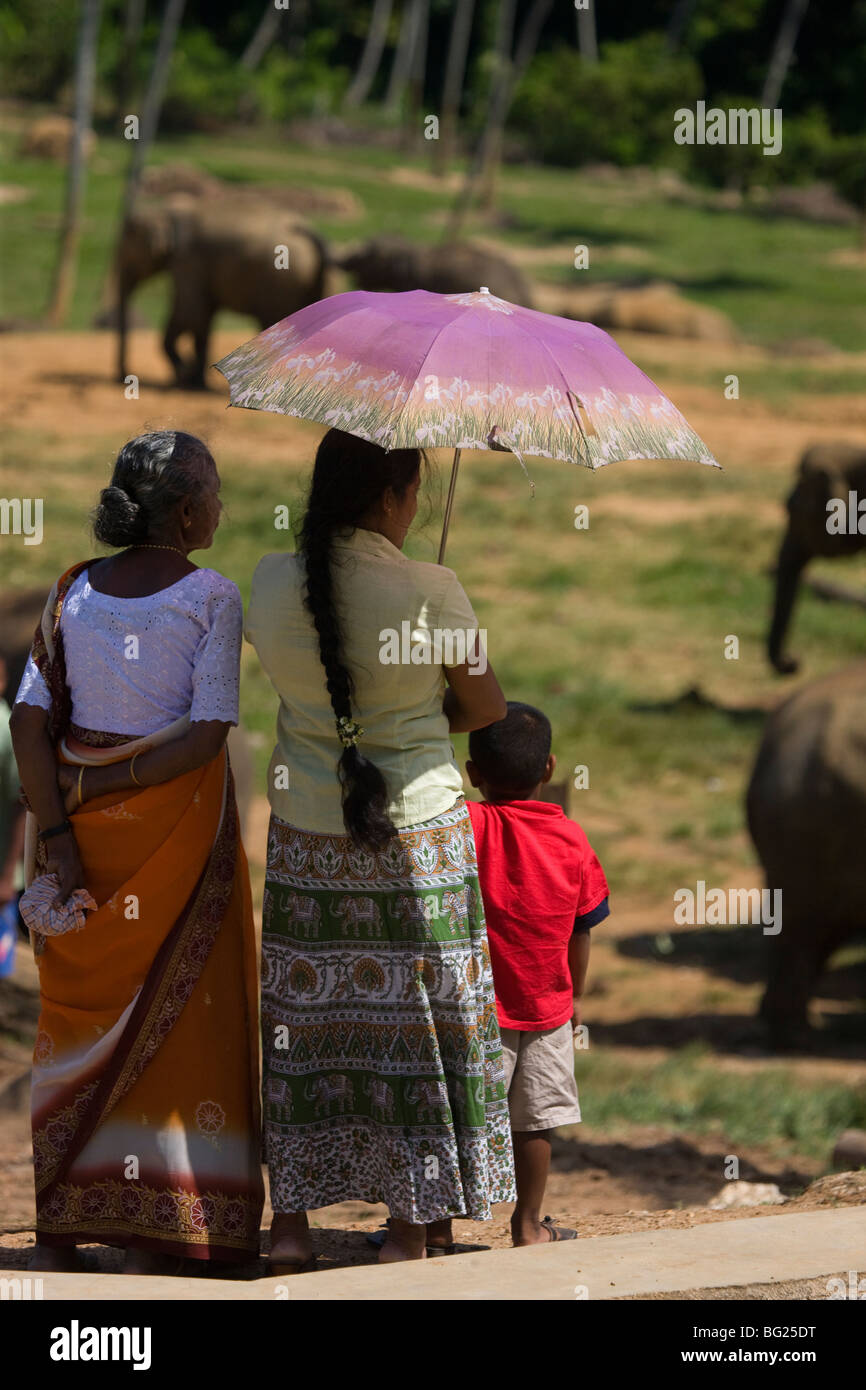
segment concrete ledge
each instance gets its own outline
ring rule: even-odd
[[[211,1279],[155,1278],[90,1274],[42,1275],[45,1300],[186,1300],[197,1301],[272,1300],[531,1300],[620,1299],[635,1295],[775,1283],[855,1272],[866,1275],[866,1205],[702,1224],[688,1229],[637,1232],[520,1249],[501,1249],[388,1266],[360,1266],[244,1282]]]

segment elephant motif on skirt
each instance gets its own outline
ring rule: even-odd
[[[281,894],[279,907],[286,915],[287,924],[295,928],[298,935],[302,935],[305,939],[318,938],[321,919],[321,906],[315,898],[292,892]]]
[[[406,1097],[409,1102],[417,1106],[418,1118],[425,1114],[430,1122],[439,1123],[448,1123],[450,1116],[450,1106],[447,1088],[444,1082],[418,1079],[411,1081],[406,1091]]]
[[[339,1072],[315,1078],[312,1082],[308,1081],[304,1089],[305,1098],[313,1103],[317,1115],[323,1111],[330,1115],[332,1102],[336,1102],[338,1114],[351,1109],[354,1103],[354,1093],[351,1078]]]
[[[365,935],[382,938],[381,912],[374,898],[359,896],[344,896],[334,907],[335,915],[343,921],[343,929],[346,935],[352,934],[357,939],[361,932],[361,927],[365,928]]]
[[[371,1098],[373,1110],[381,1117],[392,1120],[394,1112],[394,1098],[390,1086],[383,1080],[373,1077],[368,1077],[364,1087],[365,1091]]]

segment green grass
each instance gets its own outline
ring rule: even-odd
[[[796,1153],[827,1160],[841,1130],[866,1126],[866,1087],[805,1080],[795,1068],[755,1067],[746,1074],[727,1069],[700,1044],[693,1044],[673,1053],[662,1062],[640,1064],[603,1049],[577,1054],[577,1073],[586,1125],[614,1138],[635,1126],[660,1125],[676,1131],[719,1136],[732,1145],[761,1144],[782,1159]]]
[[[755,213],[702,209],[654,198],[637,200],[578,171],[507,165],[501,175],[501,236],[517,245],[542,246],[554,242],[563,246],[562,265],[545,266],[538,274],[557,282],[584,285],[600,279],[630,280],[660,277],[673,281],[688,297],[728,313],[745,340],[765,344],[787,341],[795,324],[797,337],[819,337],[844,350],[866,350],[866,326],[852,306],[866,299],[866,269],[835,263],[833,253],[857,246],[857,229],[828,227],[791,219],[768,220]],[[355,222],[315,219],[323,235],[347,240],[391,230],[425,241],[438,240],[450,195],[436,188],[418,188],[389,180],[388,173],[396,162],[426,171],[429,163],[374,149],[302,149],[275,131],[227,133],[158,140],[151,162],[181,161],[199,164],[221,177],[239,182],[330,185],[351,189],[363,202],[364,212]],[[7,264],[16,263],[16,275],[5,277],[0,314],[17,318],[36,319],[46,302],[63,199],[63,172],[51,163],[18,157],[19,136],[8,128],[0,129],[0,180],[27,188],[29,200],[4,209],[3,249]],[[68,326],[81,328],[91,323],[108,265],[129,146],[121,138],[102,136],[89,171],[79,277]],[[166,286],[152,283],[137,296],[139,313],[160,318]],[[610,260],[603,249],[621,243],[639,248],[642,258],[636,263]],[[589,245],[590,269],[576,272],[567,245]]]

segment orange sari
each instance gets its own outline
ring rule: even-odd
[[[71,817],[88,888],[98,905],[79,932],[35,938],[42,1002],[33,1071],[32,1109],[38,1241],[49,1246],[97,1242],[203,1259],[239,1261],[258,1254],[263,1193],[259,1138],[257,980],[250,886],[227,755],[224,749],[210,764],[161,784],[89,801]],[[67,761],[105,762],[107,756],[68,737],[58,756]]]

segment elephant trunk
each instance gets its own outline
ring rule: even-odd
[[[783,647],[796,597],[801,573],[810,557],[810,553],[794,535],[790,526],[785,535],[780,549],[777,568],[775,602],[767,643],[769,662],[779,674],[791,674],[798,669],[798,661],[784,654]]]

